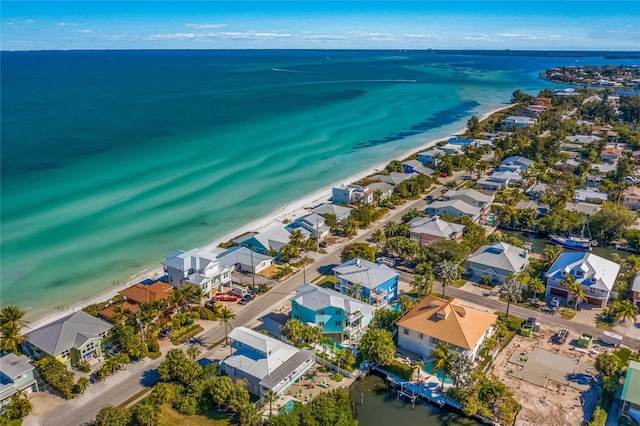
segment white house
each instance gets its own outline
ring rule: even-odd
[[[186,252],[181,250],[170,254],[162,264],[164,265],[164,270],[168,283],[177,288],[190,284],[199,286],[202,290],[203,295],[208,296],[214,291],[221,291],[224,285],[231,283],[231,268],[223,265],[217,258],[215,253],[198,248]]]
[[[350,214],[353,209],[349,207],[342,206],[330,203],[325,203],[318,206],[311,210],[311,212],[316,213],[322,216],[326,214],[330,214],[335,216],[338,221],[346,220]]]
[[[222,265],[233,270],[235,270],[257,274],[258,273],[272,265],[273,257],[252,251],[245,247],[241,247],[236,246],[215,254]]]
[[[446,300],[433,296],[427,296],[398,322],[398,347],[408,350],[421,355],[423,360],[430,361],[431,353],[440,341],[448,344],[452,350],[467,356],[474,361],[485,339],[492,334],[494,325],[497,319],[496,315],[465,306],[457,299]]]
[[[326,237],[330,234],[330,227],[325,224],[325,217],[316,213],[311,213],[295,220],[296,223],[303,228],[310,232],[311,236],[321,240]]]
[[[288,243],[292,236],[282,224],[276,224],[259,232],[252,232],[238,238],[233,241],[233,246],[239,246],[246,247],[256,252],[267,254],[272,250],[279,251],[282,247]]]
[[[364,204],[369,204],[373,202],[373,192],[369,187],[365,187],[358,185],[352,184],[345,187],[336,187],[332,188],[332,195],[331,202],[339,204],[354,204],[360,202]]]
[[[438,159],[443,157],[447,153],[437,148],[431,150],[425,151],[418,153],[417,159],[424,164],[434,166],[434,167],[438,165]]]
[[[390,175],[376,175],[374,178],[378,180],[395,186],[404,181],[414,177],[412,173],[406,173],[390,172]]]
[[[605,307],[610,297],[613,286],[620,270],[620,265],[616,263],[588,252],[563,252],[546,273],[547,283],[546,295],[556,295],[572,300],[572,293],[560,283],[569,275],[572,275],[578,283],[582,285],[588,296],[582,302],[601,307]]]
[[[537,120],[529,117],[517,116],[510,116],[504,119],[502,123],[507,127],[512,127],[521,128],[532,127],[536,125]]]
[[[307,349],[299,349],[253,330],[243,327],[236,327],[229,334],[233,354],[222,361],[222,370],[234,381],[241,379],[248,381],[247,390],[254,395],[261,397],[270,389],[278,395],[282,393],[303,376],[315,363],[315,352]]]
[[[503,160],[496,170],[499,171],[509,171],[507,170],[516,171],[525,171],[534,164],[534,161],[522,156],[513,156],[507,158]]]

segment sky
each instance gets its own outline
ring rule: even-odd
[[[450,0],[444,1],[123,1],[0,1],[0,49],[5,50],[141,49],[305,49],[455,49],[614,50],[640,51],[640,1],[556,1],[552,0],[522,1],[467,1]]]

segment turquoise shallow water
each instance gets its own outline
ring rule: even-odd
[[[532,93],[550,84],[537,78],[537,73],[548,66],[574,63],[576,58],[504,57],[363,51],[108,51],[104,52],[2,52],[1,240],[0,267],[1,305],[18,304],[28,308],[31,319],[61,304],[71,305],[159,263],[167,253],[204,244],[307,193],[347,177],[420,144],[425,139],[443,136],[461,127],[468,117],[504,105],[517,87]],[[581,58],[582,63],[598,63],[604,60]]]

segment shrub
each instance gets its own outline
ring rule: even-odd
[[[84,373],[88,373],[91,372],[91,368],[88,362],[85,362],[81,363],[77,366],[78,370],[79,370]]]
[[[157,352],[160,350],[159,345],[157,338],[152,337],[147,339],[146,338],[146,343],[148,351],[149,352]]]
[[[410,380],[415,370],[409,365],[403,363],[397,360],[393,359],[389,364],[383,366],[383,369],[401,378],[406,380]]]
[[[588,426],[605,426],[605,425],[607,418],[607,413],[602,407],[598,406],[595,410],[593,416],[591,420],[588,424]]]
[[[344,378],[344,376],[342,374],[338,373],[331,376],[329,377],[333,380],[337,382],[341,382]]]
[[[74,376],[63,363],[50,356],[45,356],[34,363],[40,377],[54,389],[60,393],[64,398],[69,399],[74,398],[73,387],[75,383]]]

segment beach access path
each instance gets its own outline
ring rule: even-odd
[[[101,407],[107,404],[117,405],[121,404],[158,381],[157,368],[165,356],[158,359],[126,367],[128,371],[120,372],[98,385],[92,385],[87,392],[76,399],[67,402],[38,419],[29,416],[25,421],[25,426],[34,425],[61,426],[79,425],[93,420]],[[236,311],[236,317],[231,325],[252,327],[258,324],[260,318],[269,313],[282,307],[295,293],[295,289],[302,284],[302,270],[277,285],[273,289]],[[327,248],[327,253],[307,270],[307,281],[313,281],[321,275],[320,271],[325,271],[342,263],[340,258],[341,250],[344,245],[356,242],[365,242],[370,239],[374,231],[383,227],[384,223],[390,220],[400,222],[403,214],[411,208],[424,209],[427,204],[424,197],[406,203],[375,224],[367,230],[360,230],[355,238]],[[570,333],[599,335],[602,331],[593,326],[577,323],[554,316],[544,316],[527,309],[511,304],[510,313],[517,316],[526,318],[535,314],[541,323],[549,326],[567,329]],[[220,325],[203,332],[194,339],[202,351],[201,358],[219,358],[219,350],[215,348],[210,350],[208,348],[223,341],[225,336],[224,327]],[[446,290],[447,295],[494,310],[506,311],[506,304],[495,298],[491,298],[449,286]],[[623,342],[631,348],[640,347],[640,340],[626,337]],[[441,179],[443,184],[452,179],[460,180],[467,172],[456,172],[453,177]],[[436,291],[442,291],[441,286],[437,285]],[[186,349],[185,343],[181,348]]]

